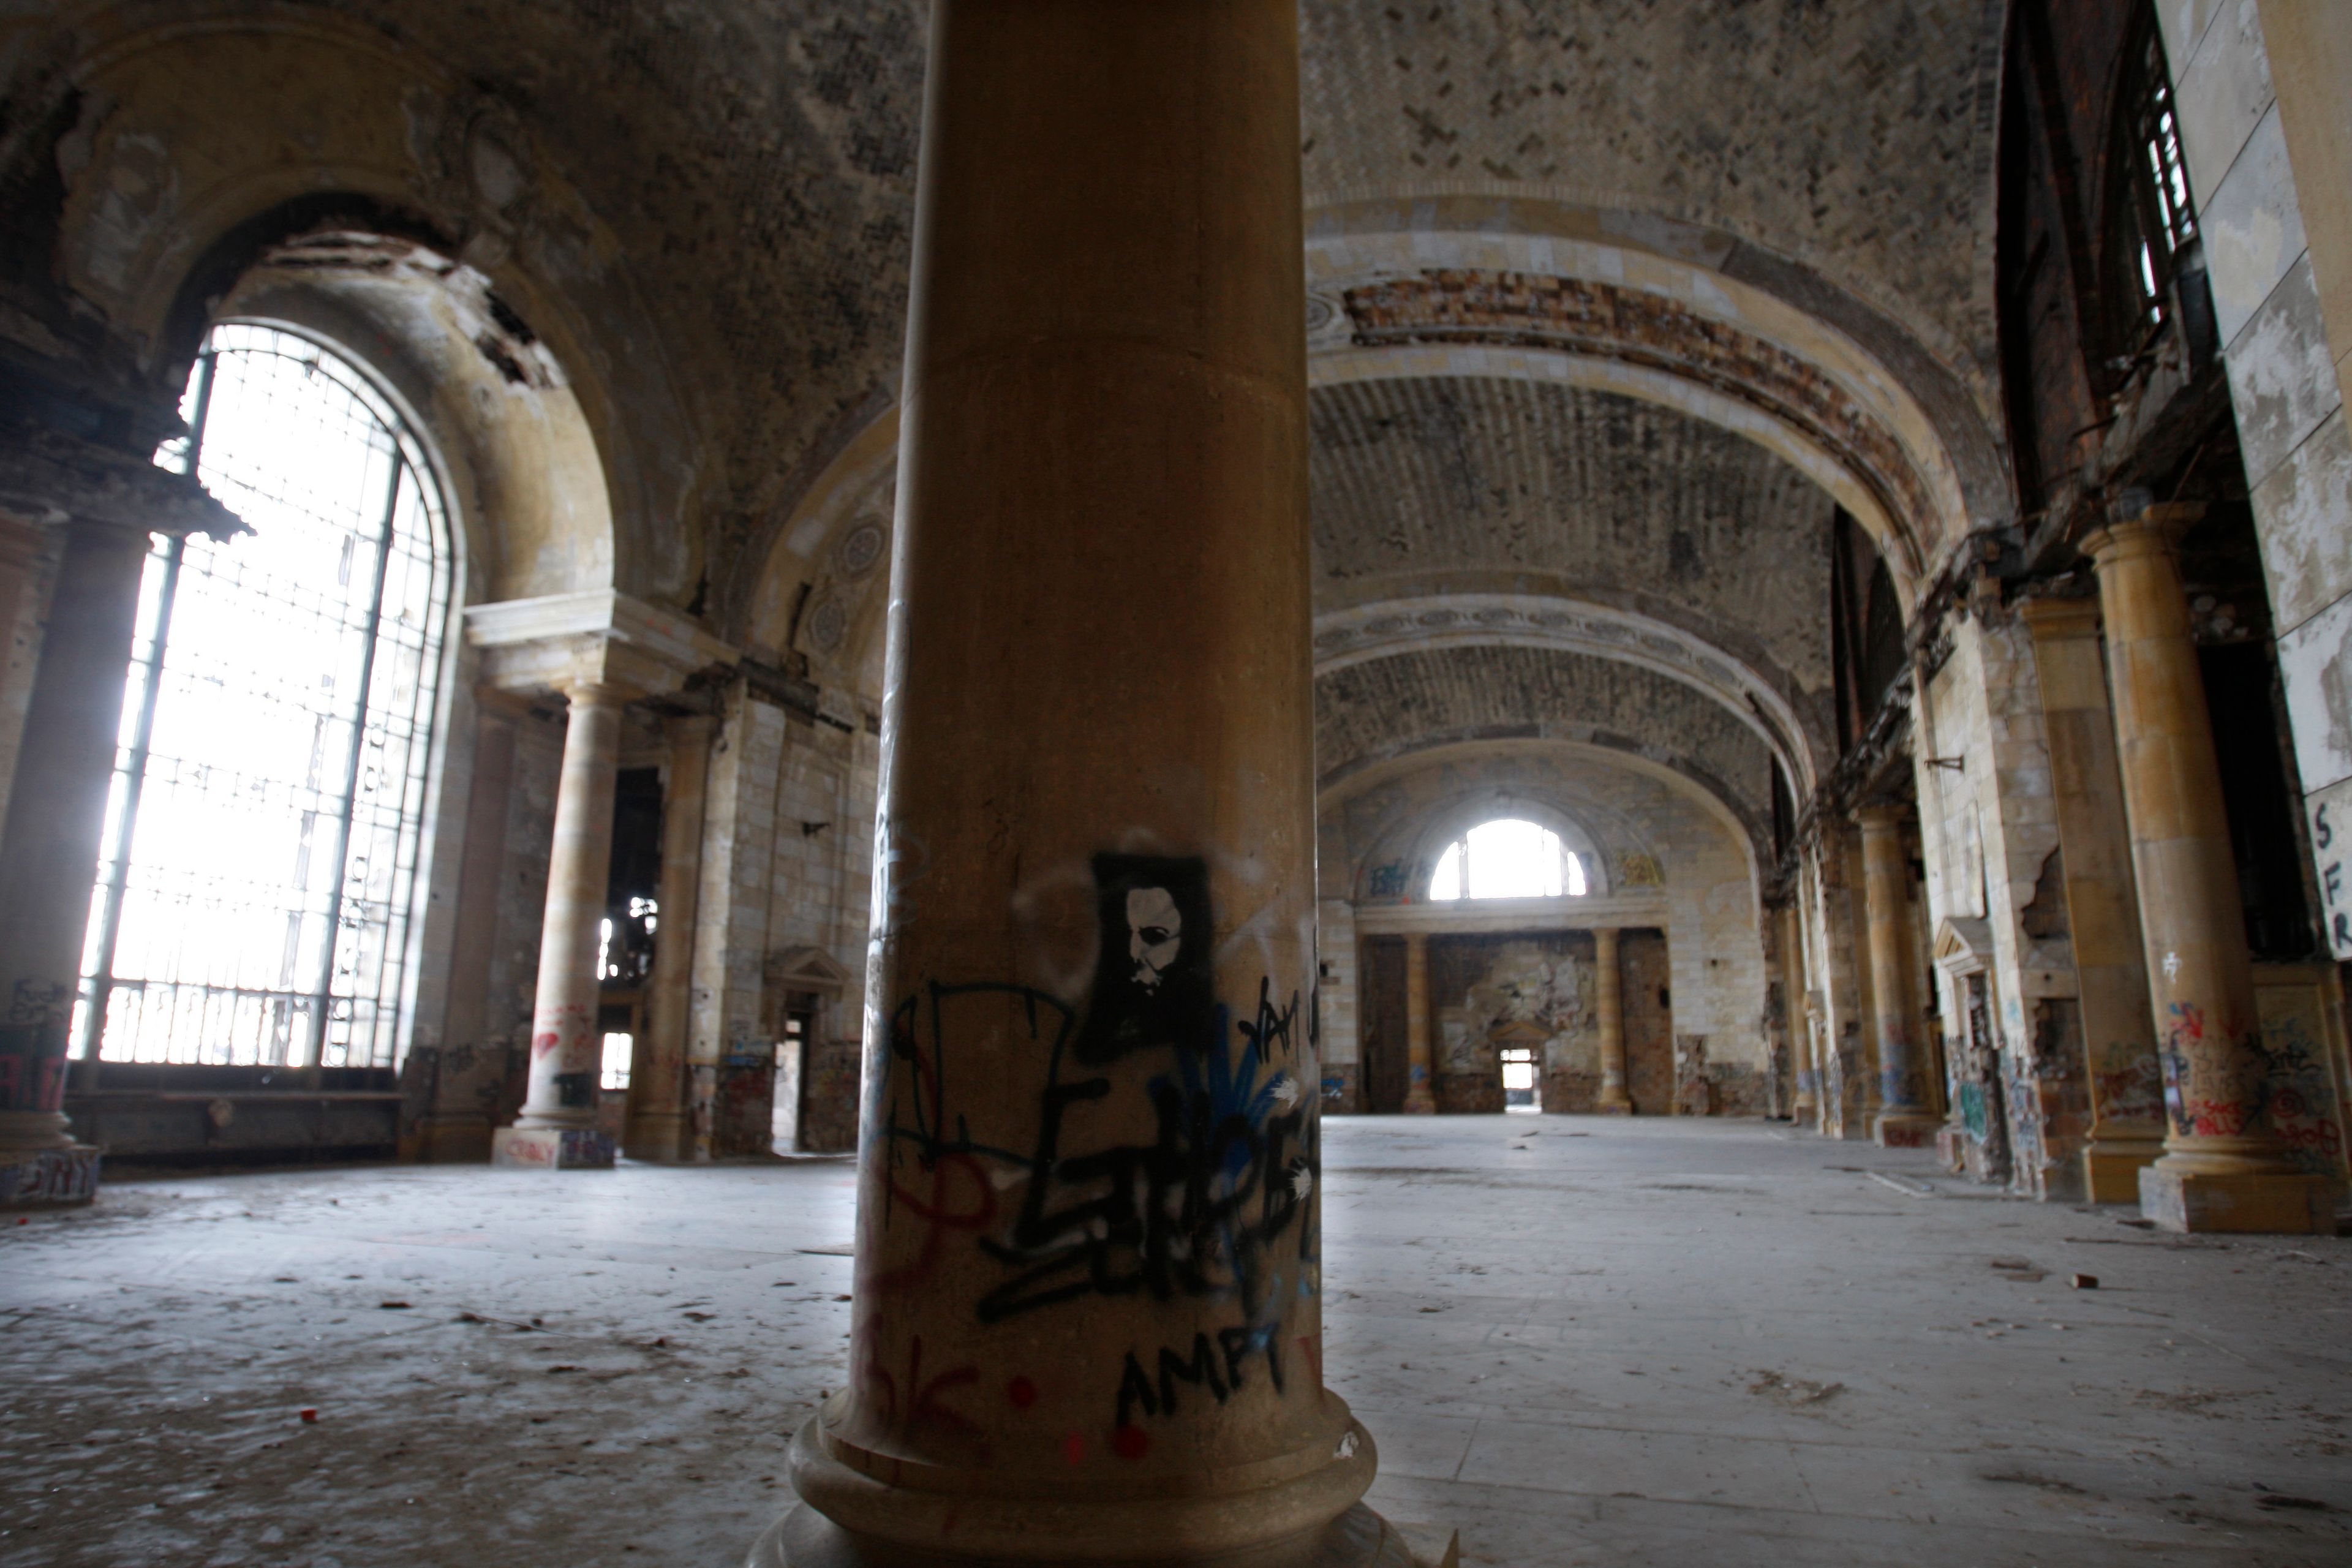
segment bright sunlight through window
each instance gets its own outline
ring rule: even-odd
[[[1565,848],[1558,834],[1521,819],[1499,819],[1479,826],[1444,850],[1432,880],[1429,896],[1433,901],[1471,900],[1582,896],[1588,890],[1580,858]]]
[[[155,460],[200,479],[254,531],[226,542],[155,536],[147,562],[76,1012],[75,1055],[123,1062],[391,1067],[407,980],[434,717],[451,585],[442,503],[416,438],[359,369],[310,340],[261,326],[225,324],[205,340],[182,406],[192,435],[166,445]]]

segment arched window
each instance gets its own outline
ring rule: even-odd
[[[227,542],[156,537],[146,567],[75,1017],[75,1053],[111,1061],[372,1067],[393,1066],[405,993],[451,574],[445,508],[419,441],[385,396],[358,367],[310,339],[255,324],[222,324],[206,338],[182,405],[192,434],[158,452],[159,465],[194,473],[254,531]]]
[[[1583,896],[1588,889],[1580,858],[1566,849],[1559,835],[1528,820],[1504,818],[1484,823],[1448,847],[1439,859],[1428,893],[1431,900]]]

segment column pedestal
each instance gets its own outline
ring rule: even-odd
[[[2172,1230],[2333,1233],[2336,1183],[2297,1172],[2268,1124],[2252,967],[2211,731],[2176,549],[2178,538],[2202,512],[2194,506],[2158,506],[2092,534],[2082,546],[2096,563],[2115,701],[2116,723],[2168,1126],[2164,1155],[2137,1174],[2142,1213]]]
[[[1628,1089],[1623,1023],[1622,971],[1620,965],[1620,931],[1613,928],[1594,929],[1596,950],[1595,1012],[1599,1036],[1601,1081],[1594,1110],[1604,1115],[1632,1115],[1634,1110]]]
[[[611,684],[582,680],[567,687],[570,707],[557,796],[533,1019],[528,1095],[518,1122],[493,1134],[493,1163],[544,1169],[609,1168],[614,1161],[613,1140],[594,1126],[601,1053],[598,953],[608,882],[622,715],[629,693]]]
[[[87,1203],[96,1194],[100,1152],[71,1138],[63,1110],[68,1032],[96,875],[149,537],[140,531],[104,524],[75,523],[65,545],[29,704],[0,856],[0,984],[6,996],[5,1023],[0,1025],[0,1206]]]

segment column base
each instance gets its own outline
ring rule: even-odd
[[[1945,1126],[1941,1120],[1927,1112],[1890,1111],[1878,1112],[1874,1119],[1873,1136],[1877,1145],[1886,1148],[1925,1148],[1939,1146],[1939,1137]]]
[[[16,1209],[76,1206],[92,1203],[98,1191],[101,1153],[99,1147],[71,1142],[62,1147],[0,1147],[0,1209]]]
[[[660,1112],[632,1119],[627,1125],[621,1151],[633,1160],[663,1163],[681,1163],[691,1156],[691,1132],[684,1112]]]
[[[1433,1099],[1424,1097],[1417,1099],[1409,1096],[1401,1107],[1402,1113],[1412,1115],[1434,1115],[1436,1109]]]
[[[2097,1136],[2083,1150],[2083,1170],[2089,1202],[2100,1204],[2128,1204],[2140,1202],[2139,1175],[2163,1155],[2163,1146],[2160,1135],[2152,1135],[2142,1141]]]
[[[531,1129],[516,1127],[499,1129],[491,1138],[491,1163],[496,1165],[553,1170],[576,1169],[611,1169],[615,1163],[614,1146],[610,1135],[592,1128]]]
[[[1359,1502],[1314,1540],[1286,1546],[1276,1557],[1265,1555],[1136,1559],[1134,1568],[1174,1568],[1188,1563],[1214,1563],[1221,1568],[1459,1568],[1458,1534],[1429,1526],[1392,1525]],[[909,1554],[888,1544],[857,1538],[806,1504],[795,1504],[757,1540],[744,1568],[979,1568],[982,1559]],[[1066,1563],[1071,1561],[1057,1552],[1034,1561]],[[993,1555],[983,1561],[991,1568],[1014,1561]]]
[[[2183,1233],[2234,1232],[2300,1235],[2337,1233],[2336,1208],[2340,1194],[2339,1184],[2325,1176],[2283,1173],[2221,1173],[2168,1168],[2160,1162],[2138,1171],[2138,1195],[2142,1215],[2163,1229]]]
[[[1630,1100],[1597,1101],[1592,1109],[1594,1114],[1608,1116],[1632,1116],[1635,1111]]]

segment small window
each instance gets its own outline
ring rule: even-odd
[[[629,1084],[634,1048],[634,1037],[628,1033],[608,1032],[602,1037],[602,1052],[600,1087],[605,1090],[625,1090]]]
[[[1498,819],[1481,825],[1447,847],[1440,858],[1428,892],[1432,901],[1583,896],[1588,887],[1580,858],[1566,848],[1557,833],[1521,819]]]

